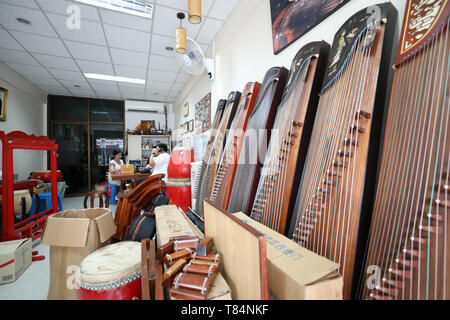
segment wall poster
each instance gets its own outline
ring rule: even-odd
[[[196,134],[200,134],[210,129],[211,125],[211,92],[207,95],[195,105],[195,132]]]
[[[350,0],[270,0],[274,49],[274,53],[277,54],[281,52],[291,44],[297,40],[320,23]]]

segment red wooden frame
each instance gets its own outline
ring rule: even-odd
[[[17,131],[11,132],[7,135],[4,131],[0,131],[0,139],[2,143],[2,169],[3,173],[2,180],[2,229],[0,233],[0,241],[6,241],[27,238],[38,239],[42,234],[46,220],[49,216],[58,212],[57,182],[57,157],[58,145],[52,140],[45,136],[38,137],[34,135],[29,135],[23,132]],[[15,225],[14,207],[13,151],[17,149],[49,151],[51,159],[50,163],[51,169],[51,195],[52,209],[46,210],[16,224]]]

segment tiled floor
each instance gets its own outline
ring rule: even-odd
[[[44,255],[46,260],[40,261],[32,262],[31,266],[14,282],[8,284],[0,285],[0,300],[45,300],[47,297],[49,286],[49,271],[50,263],[49,246],[42,245],[38,239],[33,244],[33,251],[38,251],[40,255]],[[83,209],[83,198],[65,198],[63,201],[63,210],[76,209]],[[115,210],[115,206],[109,206],[114,215]]]

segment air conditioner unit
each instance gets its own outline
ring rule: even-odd
[[[164,114],[166,113],[166,105],[164,104],[156,103],[152,102],[138,101],[127,100],[126,102],[125,100],[126,111],[141,112],[155,113]]]

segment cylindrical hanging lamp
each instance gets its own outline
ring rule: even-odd
[[[186,42],[187,34],[186,30],[182,26],[182,21],[185,17],[184,13],[181,12],[177,14],[178,19],[180,19],[180,28],[176,28],[176,52],[180,54],[182,54],[186,53],[187,49],[186,48]]]
[[[198,24],[202,22],[202,9],[201,0],[188,0],[188,15],[189,15],[188,19],[190,23],[194,24]]]

